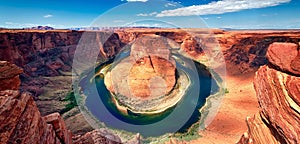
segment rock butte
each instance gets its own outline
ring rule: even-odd
[[[105,84],[111,92],[132,98],[150,99],[165,95],[169,93],[173,88],[176,82],[176,78],[175,74],[176,70],[175,62],[170,56],[170,51],[168,48],[168,42],[166,38],[155,35],[144,35],[139,38],[132,44],[130,56],[116,65],[105,77]]]
[[[175,66],[167,60],[163,58],[155,56],[147,56],[149,57],[144,57],[136,61],[136,62],[132,67],[130,70],[128,78],[128,84],[133,95],[137,97],[145,98],[149,97],[153,98],[165,95],[169,93],[173,88],[176,82],[175,75]]]

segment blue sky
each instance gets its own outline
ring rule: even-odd
[[[95,26],[107,27],[116,26],[146,26],[169,27],[193,27],[200,28],[204,27],[217,28],[252,29],[300,29],[300,0],[218,0],[213,1],[207,0],[175,0],[171,1],[155,0],[87,0],[82,1],[70,0],[54,0],[50,1],[22,0],[16,0],[4,1],[0,1],[0,27],[13,28],[33,27],[39,25],[46,25],[58,28],[65,28]]]

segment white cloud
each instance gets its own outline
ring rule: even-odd
[[[45,18],[49,18],[54,16],[50,14],[45,15],[43,17]]]
[[[176,6],[176,3],[167,3],[163,6],[167,7],[171,7],[169,6],[174,7]]]
[[[215,18],[220,19],[223,18],[219,16]]]
[[[149,0],[127,0],[127,2],[147,2]],[[123,1],[124,0],[122,0],[122,1]]]
[[[137,16],[148,16],[150,14],[144,13],[139,13],[141,14],[137,14]]]
[[[138,16],[145,16],[143,17],[148,16],[153,16],[157,14],[157,12],[153,12],[148,14],[146,13],[142,13],[136,15]]]
[[[199,15],[220,14],[231,12],[236,12],[242,10],[258,8],[262,8],[280,5],[281,4],[290,2],[292,0],[220,0],[222,1],[212,2],[207,4],[201,5],[196,5],[169,10],[165,10],[156,15],[157,17],[174,16],[184,16]]]

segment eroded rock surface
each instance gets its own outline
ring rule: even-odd
[[[272,44],[271,44],[268,51],[267,56],[270,63],[277,67],[282,71],[298,75],[300,75],[300,58],[299,60],[300,57],[298,45],[294,43],[281,43],[277,42]]]
[[[5,61],[0,61],[0,91],[8,89],[15,90],[19,89],[21,82],[19,78],[19,74],[20,74],[24,71],[15,65],[9,63]]]
[[[53,115],[47,116],[44,119],[41,115],[32,97],[29,93],[20,93],[19,88],[20,83],[19,74],[22,73],[22,69],[19,68],[15,65],[1,60],[0,71],[1,69],[1,83],[6,85],[1,85],[0,96],[0,143],[47,143],[65,143],[67,144],[72,143],[72,135],[69,131],[65,129],[65,124],[59,116],[53,117]],[[52,121],[57,121],[53,124]],[[51,118],[51,121],[48,119]]]
[[[121,144],[121,142],[120,138],[111,133],[104,129],[96,129],[96,130],[89,132],[82,136],[76,137],[74,137],[74,144]]]
[[[46,116],[42,117],[34,101],[32,96],[28,93],[20,93],[19,88],[19,81],[20,83],[19,75],[23,70],[12,64],[5,61],[0,61],[0,72],[1,81],[6,81],[5,85],[0,85],[1,88],[0,93],[0,143],[7,143],[30,144],[39,143],[62,144],[69,144],[73,143],[72,133],[67,129],[64,121],[58,113],[53,113]],[[108,132],[104,133],[100,133],[96,130],[95,132],[91,132],[88,134],[99,137],[102,137],[103,141],[100,141],[96,139],[93,141],[84,141],[84,135],[81,139],[81,136],[74,137],[77,143],[99,144],[106,143],[116,143],[120,142],[120,138],[111,134],[109,136]]]
[[[137,97],[146,98],[150,96],[152,98],[165,95],[171,91],[176,82],[175,75],[175,67],[172,63],[165,59],[160,57],[154,56],[148,56],[137,60],[130,70],[128,78],[128,84],[133,95]]]
[[[142,98],[153,98],[165,95],[169,93],[173,88],[176,82],[175,72],[176,68],[175,61],[171,57],[167,39],[156,35],[144,35],[139,38],[135,40],[131,48],[130,56],[118,63],[116,65],[106,76],[105,83],[108,89],[116,94],[120,94],[124,96]]]
[[[300,143],[300,103],[299,99],[300,95],[300,78],[297,73],[300,69],[290,68],[291,64],[296,62],[299,52],[297,44],[289,43],[274,43],[268,48],[267,57],[270,63],[268,66],[262,66],[257,72],[254,81],[254,85],[257,95],[258,101],[260,105],[260,113],[253,118],[247,118],[248,132],[243,135],[239,143],[286,143],[295,144]]]

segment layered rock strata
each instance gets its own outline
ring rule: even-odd
[[[13,143],[32,144],[36,143],[43,144],[41,143],[60,144],[72,144],[74,140],[76,144],[77,143],[93,144],[112,143],[121,143],[120,138],[104,130],[96,130],[87,134],[83,136],[78,136],[72,137],[72,133],[67,129],[64,121],[61,116],[57,113],[53,113],[46,116],[42,117],[32,97],[29,93],[20,93],[19,88],[20,82],[19,75],[23,71],[15,65],[9,63],[5,61],[0,61],[0,82],[5,85],[0,85],[0,143]],[[93,137],[90,140],[89,137]]]
[[[0,143],[65,143],[67,144],[72,143],[72,134],[65,127],[64,121],[60,118],[59,114],[52,114],[45,117],[42,117],[31,95],[27,93],[20,93],[19,89],[20,81],[19,76],[22,72],[22,70],[16,66],[7,62],[1,61],[1,67],[0,65],[1,75],[1,82],[6,81],[5,85],[0,85],[0,125]]]
[[[256,73],[254,81],[254,85],[257,95],[258,101],[260,105],[260,112],[252,118],[251,117],[247,118],[248,131],[244,134],[238,143],[246,144],[251,143],[257,144],[264,143],[284,143],[295,144],[300,143],[300,94],[300,90],[299,63],[299,45],[292,43],[273,43],[269,48],[267,52],[267,57],[269,61],[269,64],[260,68]]]
[[[131,48],[131,52],[129,57],[127,57],[123,60],[115,65],[105,78],[105,83],[107,87],[111,92],[125,96],[133,98],[153,98],[165,95],[170,92],[173,88],[176,82],[175,75],[175,68],[176,70],[175,62],[170,56],[170,52],[166,38],[155,35],[144,35],[144,36],[136,40],[133,44]]]

